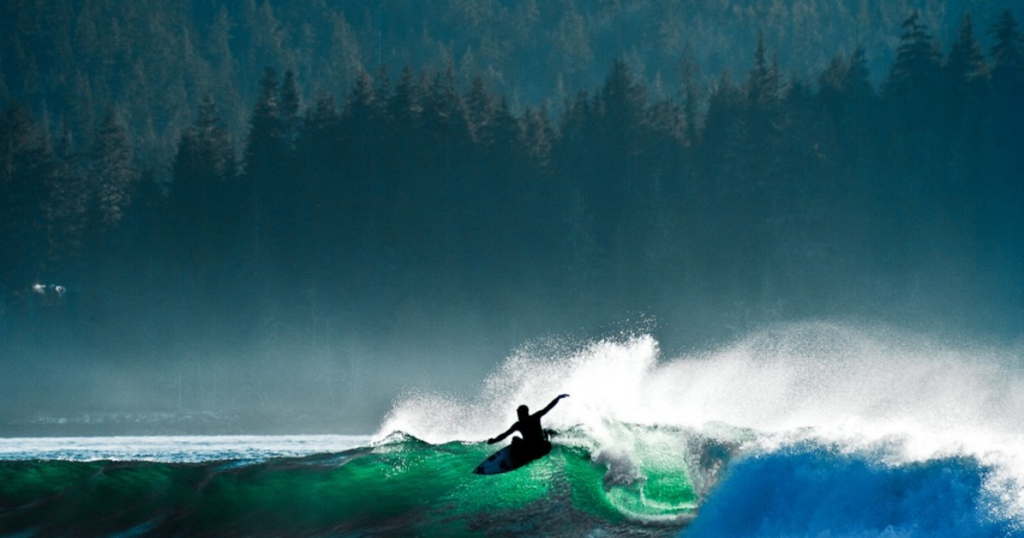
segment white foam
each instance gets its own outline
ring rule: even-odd
[[[810,439],[835,444],[851,451],[875,450],[884,463],[895,465],[953,455],[968,455],[995,469],[987,484],[1005,502],[1006,513],[1024,515],[1024,379],[1024,364],[1019,351],[990,347],[942,344],[914,335],[824,323],[806,323],[766,330],[715,352],[662,360],[655,340],[648,335],[593,343],[579,349],[552,345],[522,349],[487,378],[479,394],[468,398],[436,393],[410,393],[397,401],[377,436],[397,429],[434,443],[456,440],[482,440],[501,432],[515,421],[515,406],[526,403],[534,411],[559,393],[570,393],[545,419],[545,424],[557,429],[582,424],[600,445],[615,442],[606,425],[610,422],[701,428],[716,422],[760,432],[760,447],[765,450]]]
[[[270,458],[299,457],[322,453],[331,453],[368,445],[370,436],[328,435],[308,435],[304,436],[179,436],[93,437],[15,438],[0,438],[0,460],[139,461],[186,463],[227,460],[260,461]]]

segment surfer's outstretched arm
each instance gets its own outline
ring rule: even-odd
[[[561,394],[554,399],[544,408],[537,413],[536,416],[543,416],[553,408],[560,400],[560,399],[565,398],[569,396],[568,394]]]
[[[506,431],[499,435],[493,438],[487,440],[487,444],[493,444],[499,442],[518,429],[519,422],[517,422]]]

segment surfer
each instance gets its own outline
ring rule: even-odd
[[[551,443],[547,440],[541,425],[540,419],[554,407],[561,399],[570,396],[567,394],[561,394],[551,401],[545,408],[531,415],[526,405],[521,405],[517,408],[518,420],[506,431],[496,437],[487,440],[488,445],[499,442],[515,431],[519,431],[523,437],[515,436],[512,440],[512,450],[532,458],[539,458],[549,453],[551,449]]]

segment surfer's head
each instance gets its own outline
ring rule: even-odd
[[[529,417],[529,408],[525,405],[520,405],[517,409],[518,419],[523,420]]]

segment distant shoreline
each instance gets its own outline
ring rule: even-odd
[[[0,438],[31,437],[92,437],[174,435],[189,436],[230,435],[365,435],[367,431],[375,431],[378,424],[351,424],[341,411],[316,410],[277,412],[243,411],[117,412],[106,411],[66,413],[46,412],[15,414],[0,418]]]

